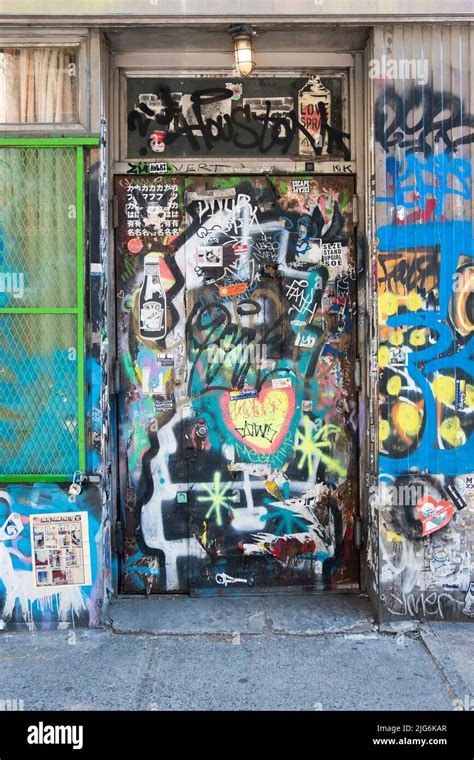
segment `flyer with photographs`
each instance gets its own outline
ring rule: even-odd
[[[33,552],[35,587],[91,585],[91,574],[90,551],[87,512],[76,512],[35,515],[31,516],[31,524]]]

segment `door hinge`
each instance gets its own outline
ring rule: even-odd
[[[353,205],[352,203],[353,211],[353,225],[355,226],[359,224],[359,198],[356,194],[353,197]]]
[[[358,550],[362,548],[362,521],[361,516],[357,515],[354,521],[354,533],[353,537],[354,547]]]
[[[115,521],[115,549],[117,554],[122,555],[124,554],[124,544],[123,527],[123,523],[120,521]]]
[[[122,388],[122,381],[121,362],[117,359],[112,362],[112,377],[111,390],[112,394],[117,394],[121,392]]]
[[[115,229],[118,227],[119,223],[119,200],[117,195],[113,195],[112,198],[112,218],[113,228]]]
[[[354,367],[354,378],[355,388],[357,391],[361,389],[361,362],[360,358],[356,358],[355,360]]]

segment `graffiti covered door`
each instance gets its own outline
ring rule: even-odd
[[[265,587],[328,589],[358,585],[358,557],[351,540],[357,496],[355,354],[355,278],[352,217],[353,179],[342,177],[148,177],[116,178],[120,209],[117,241],[121,361],[126,381],[121,406],[122,502],[126,531],[123,591],[216,591],[227,594]]]

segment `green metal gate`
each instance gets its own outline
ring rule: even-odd
[[[84,343],[84,150],[86,145],[97,145],[97,138],[7,138],[0,141],[0,481],[69,481],[74,470],[85,470],[86,442]]]

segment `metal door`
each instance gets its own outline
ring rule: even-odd
[[[358,557],[351,540],[357,495],[355,355],[355,276],[352,217],[353,179],[326,176],[238,177],[145,177],[116,177],[118,204],[117,256],[119,348],[124,385],[120,403],[121,445],[121,487],[125,540],[122,591],[183,591],[233,593],[262,588],[330,589],[358,584]],[[156,315],[164,311],[165,337],[150,338],[143,326],[145,310]],[[155,281],[149,273],[159,260]],[[145,292],[153,303],[145,307]]]

